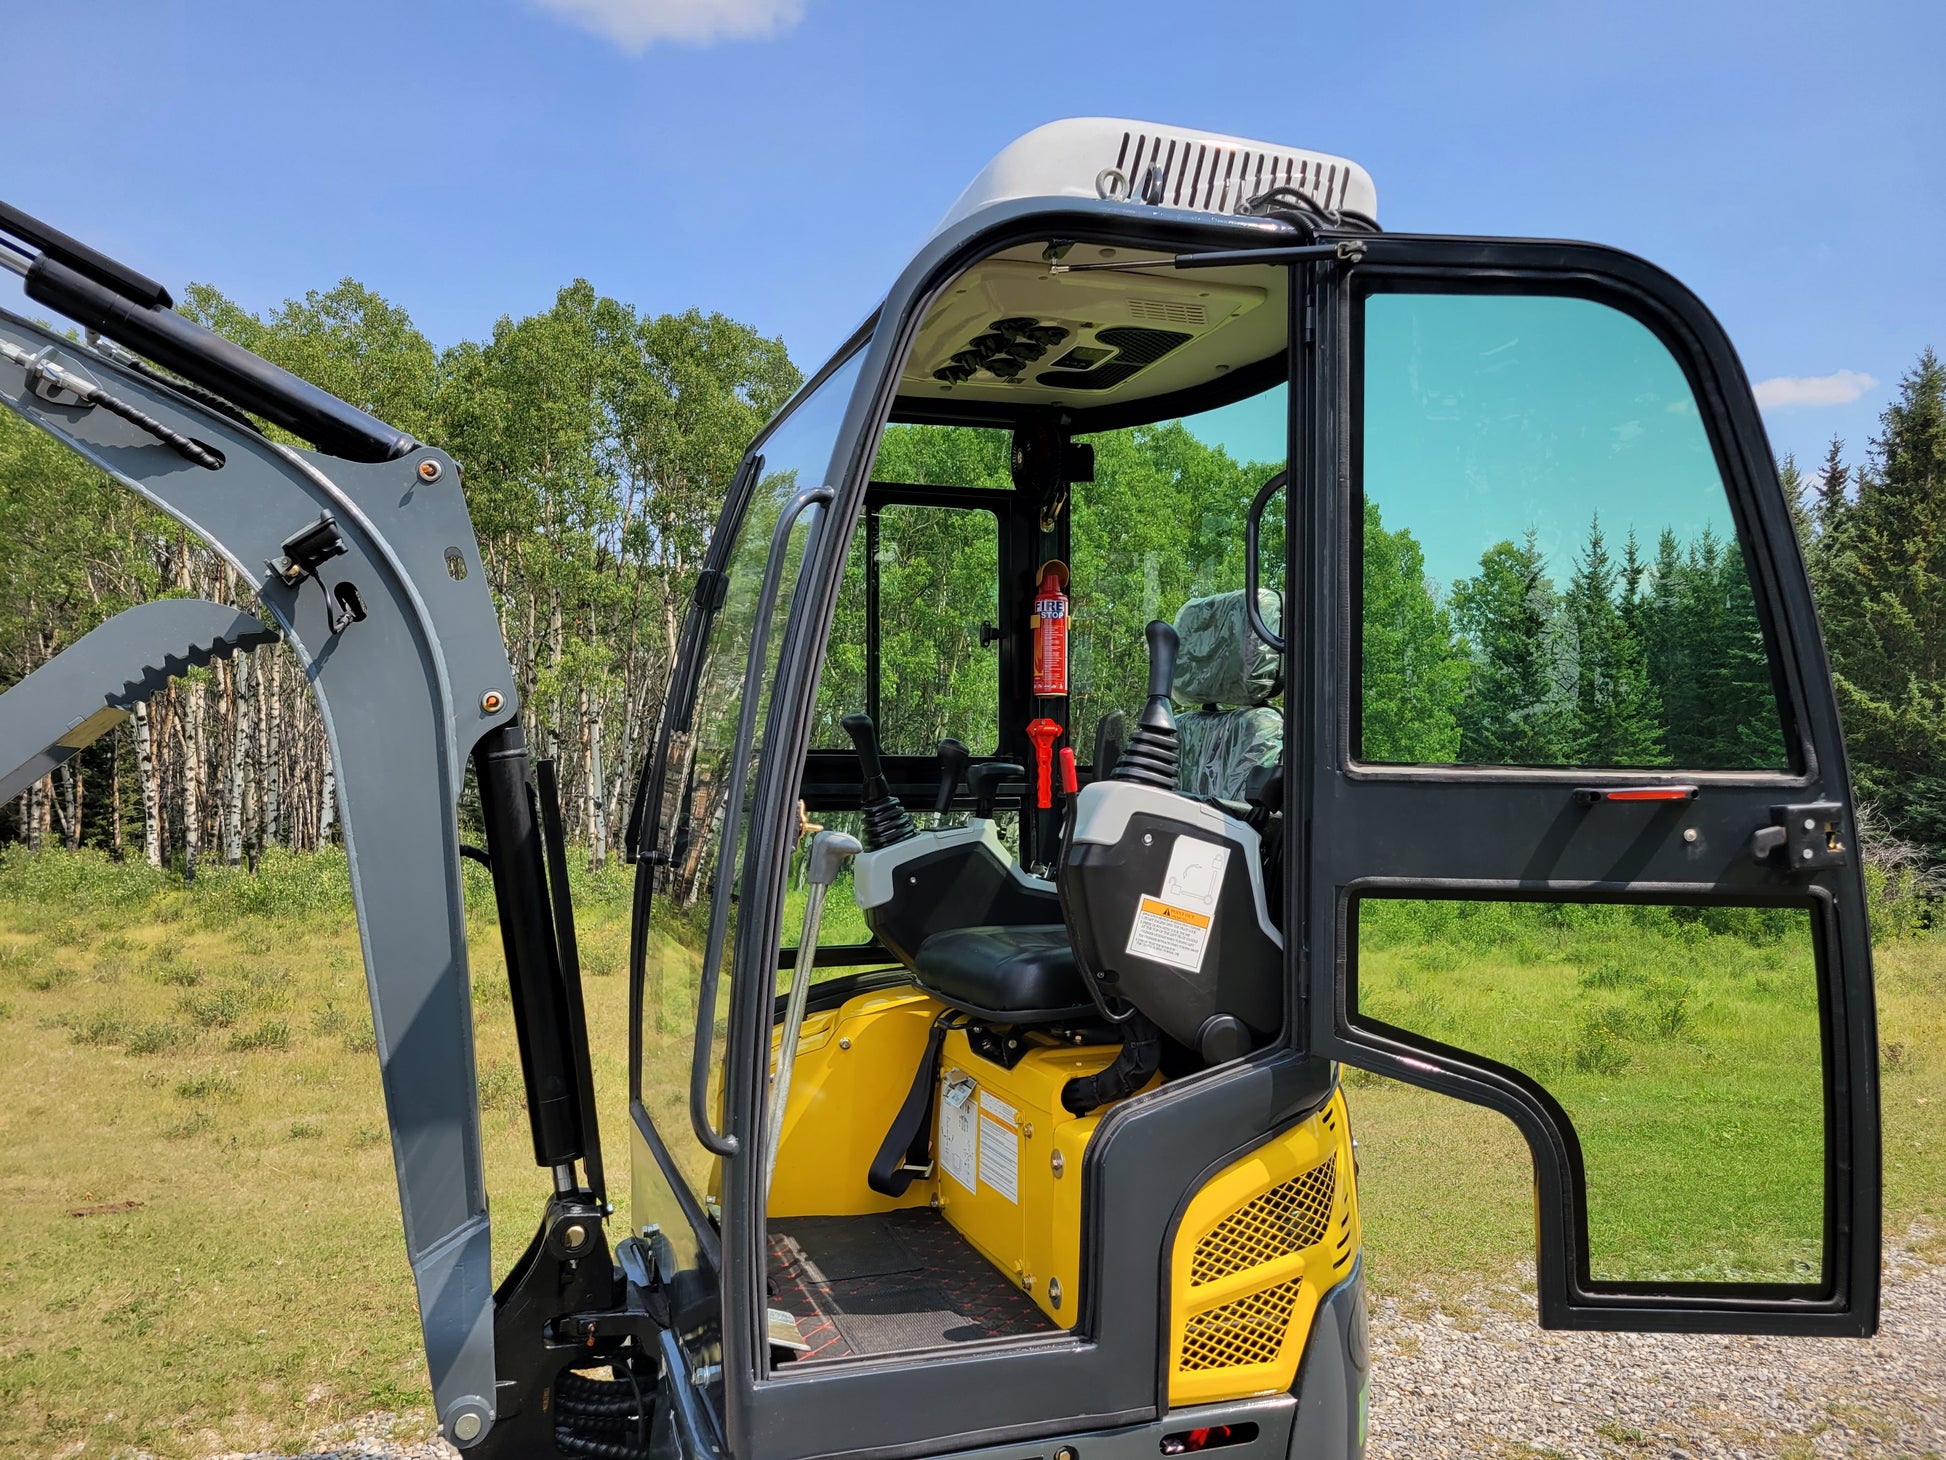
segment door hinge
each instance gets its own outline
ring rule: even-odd
[[[1758,829],[1751,838],[1750,849],[1755,860],[1780,866],[1791,871],[1808,871],[1844,865],[1851,855],[1843,834],[1844,805],[1829,801],[1771,807],[1772,824]]]

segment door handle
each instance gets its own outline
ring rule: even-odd
[[[774,529],[757,601],[737,732],[723,804],[723,845],[719,852],[705,955],[698,981],[697,1010],[690,1076],[690,1119],[699,1142],[714,1155],[737,1155],[741,1145],[734,1135],[716,1131],[708,1110],[709,1062],[728,909],[734,893],[741,810],[755,732],[756,707],[766,656],[769,626],[779,591],[786,547],[797,518],[812,504],[829,504],[836,494],[827,486],[800,491],[784,506]]]
[[[1844,806],[1834,801],[1771,807],[1772,824],[1755,830],[1749,846],[1753,859],[1794,872],[1817,870],[1842,865],[1849,859],[1849,849],[1844,838]]]

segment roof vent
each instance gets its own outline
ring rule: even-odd
[[[1131,298],[1126,302],[1131,318],[1152,323],[1184,325],[1200,328],[1208,324],[1208,311],[1202,303],[1190,301]]]

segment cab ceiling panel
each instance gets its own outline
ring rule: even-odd
[[[1286,337],[1285,274],[1274,268],[1235,269],[1180,275],[1142,268],[1145,257],[1129,254],[1130,268],[1056,273],[1035,248],[980,263],[949,288],[925,319],[901,380],[901,394],[911,398],[1032,406],[1091,406],[1161,396],[1204,383],[1282,351]],[[1064,262],[1114,261],[1118,250],[1082,244],[1067,252]]]

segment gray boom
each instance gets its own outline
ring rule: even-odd
[[[316,695],[334,762],[403,1215],[437,1414],[446,1433],[476,1445],[493,1426],[496,1377],[488,1213],[483,1179],[456,813],[467,755],[481,736],[515,717],[517,694],[453,461],[430,447],[381,464],[354,463],[275,443],[89,349],[0,309],[0,401],[202,536],[256,591],[298,657]],[[148,693],[146,676],[213,639],[194,624],[181,649],[171,648],[172,627],[149,615],[218,607],[155,605],[109,622],[9,692],[0,708],[0,757],[54,729],[3,771],[34,765],[127,693]],[[54,361],[225,460],[217,470],[200,466],[115,412],[28,383],[25,357]],[[286,541],[330,513],[344,551],[293,583],[273,569]],[[352,584],[364,617],[349,623],[342,602],[326,591]],[[240,643],[234,609],[213,637]]]

